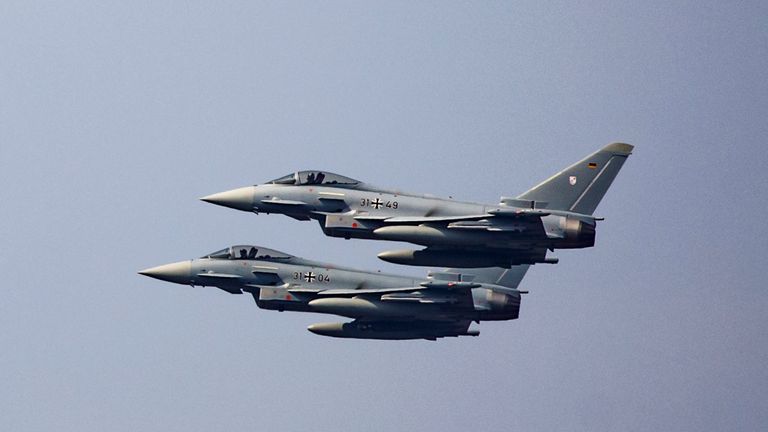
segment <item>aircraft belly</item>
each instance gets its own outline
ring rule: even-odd
[[[267,310],[285,311],[302,312],[312,312],[312,310],[308,307],[307,302],[294,301],[278,300],[257,300],[256,303],[259,308]]]
[[[368,299],[359,297],[349,298],[334,297],[336,298],[322,298],[309,301],[309,310],[313,312],[333,314],[353,318],[423,318],[427,317],[438,318],[444,316],[443,305],[417,302],[392,302]]]
[[[380,223],[374,220],[368,220],[357,218],[357,214],[353,212],[346,213],[340,213],[326,214],[321,222],[321,226],[325,229],[344,231],[370,231],[376,227],[380,226]]]

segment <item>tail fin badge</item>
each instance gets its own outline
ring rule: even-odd
[[[573,186],[575,185],[577,181],[577,177],[575,176],[570,176],[569,178],[569,182],[571,186]]]

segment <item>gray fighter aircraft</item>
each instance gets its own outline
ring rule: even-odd
[[[502,197],[499,204],[478,204],[378,188],[350,178],[324,171],[300,171],[263,184],[240,188],[204,197],[203,201],[244,211],[259,213],[280,213],[299,220],[318,220],[325,234],[334,237],[403,241],[425,246],[423,250],[401,250],[382,252],[379,258],[392,263],[426,266],[477,267],[508,267],[521,264],[556,263],[558,258],[547,258],[547,249],[593,247],[595,239],[596,222],[603,219],[593,216],[594,211],[633,149],[630,144],[612,143],[580,160],[515,198]]]
[[[493,268],[479,268],[463,273],[455,269],[432,273],[424,280],[345,268],[306,259],[258,246],[237,245],[191,260],[168,264],[140,271],[142,275],[180,284],[216,287],[233,294],[251,293],[260,308],[269,310],[326,313],[355,319],[345,323],[320,323],[309,326],[308,330],[318,335],[346,338],[377,339],[430,339],[460,336],[476,336],[480,333],[469,328],[472,321],[493,320],[510,320],[518,318],[521,293],[517,288],[529,266],[517,266],[511,269]]]

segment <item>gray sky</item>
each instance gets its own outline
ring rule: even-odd
[[[768,292],[765,281],[768,197],[768,79],[768,7],[765,2],[417,2],[303,2],[49,2],[5,1],[0,4],[0,269],[4,277],[0,309],[0,430],[157,431],[256,430],[317,431],[397,430],[684,431],[761,430],[768,424]],[[200,196],[274,178],[297,169],[325,169],[384,186],[486,202],[518,194],[568,164],[612,141],[632,142],[637,148],[597,212],[602,217],[595,249],[558,252],[560,265],[534,267],[522,284],[532,292],[524,300],[519,321],[481,324],[480,338],[392,342],[329,339],[310,334],[305,326],[329,317],[258,310],[250,297],[168,284],[137,275],[138,269],[202,255],[233,243],[255,243],[303,256],[367,269],[421,275],[427,270],[380,263],[374,255],[398,244],[325,238],[316,224],[231,211],[197,201]]]

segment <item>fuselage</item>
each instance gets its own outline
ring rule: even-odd
[[[490,215],[495,212],[512,213],[531,209],[501,203],[496,205],[475,203],[382,189],[362,184],[351,186],[262,184],[235,190],[238,200],[222,201],[209,198],[205,200],[245,211],[282,214],[301,220],[317,220],[326,235],[334,237],[402,241],[426,246],[482,248],[509,251],[537,248],[576,248],[589,247],[594,244],[594,217],[549,209],[543,217],[529,218],[495,218]],[[471,220],[460,220],[467,217]]]
[[[432,278],[415,278],[346,268],[287,255],[256,259],[247,258],[248,249],[262,249],[255,246],[232,246],[226,258],[208,256],[145,270],[142,274],[172,282],[197,286],[213,286],[234,294],[251,293],[260,308],[269,310],[326,313],[358,319],[393,320],[505,320],[518,318],[520,294],[518,290],[486,283],[475,283],[465,290],[459,281],[452,284],[457,288],[448,288],[448,283]]]

